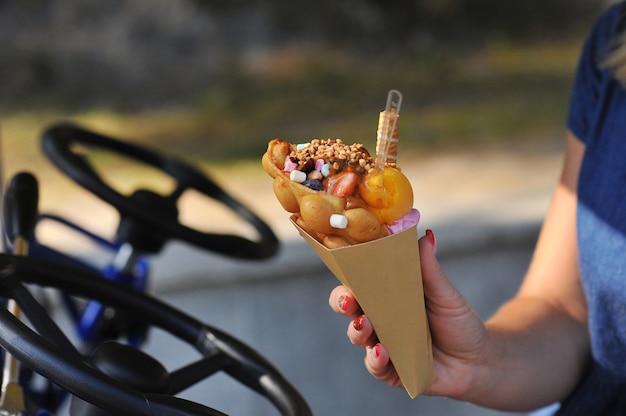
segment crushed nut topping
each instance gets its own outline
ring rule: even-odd
[[[350,145],[346,144],[340,139],[313,139],[310,143],[303,145],[299,145],[293,148],[289,156],[292,162],[298,164],[297,170],[308,170],[312,162],[321,159],[330,165],[331,170],[335,173],[348,169],[362,175],[370,171],[374,166],[375,161],[362,144],[354,144]]]

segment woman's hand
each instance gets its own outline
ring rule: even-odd
[[[419,240],[421,267],[427,314],[431,331],[437,379],[426,392],[426,394],[462,397],[473,387],[476,367],[482,365],[488,355],[489,336],[484,324],[459,291],[453,286],[436,259],[436,242],[433,232],[427,229],[426,235]],[[396,387],[402,387],[399,377],[389,360],[389,355],[384,345],[380,344],[369,321],[362,311],[353,294],[344,286],[339,286],[330,293],[329,302],[331,307],[335,312],[353,318],[348,327],[347,335],[352,343],[366,348],[365,366],[374,377]]]
[[[436,260],[436,245],[434,236],[430,230],[419,241],[426,310],[431,332],[437,378],[425,394],[441,395],[464,400],[483,406],[512,411],[528,411],[562,400],[570,394],[584,376],[590,359],[590,342],[587,319],[587,305],[578,270],[578,258],[576,230],[577,190],[578,177],[585,147],[573,134],[568,133],[565,157],[561,178],[556,188],[534,252],[530,267],[517,294],[503,305],[485,324],[450,281]],[[353,319],[347,334],[353,343],[367,348],[366,367],[376,377],[394,386],[401,384],[384,347],[378,343],[376,336],[354,297],[347,288],[340,286],[331,293],[329,303],[334,310]]]

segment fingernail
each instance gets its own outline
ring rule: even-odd
[[[380,349],[379,344],[376,344],[372,349],[372,351],[371,352],[374,358],[378,358],[380,355]]]
[[[361,315],[353,321],[353,326],[356,331],[359,331],[363,329],[364,323],[364,317],[365,316]]]
[[[426,232],[426,234],[433,248],[434,255],[437,251],[437,245],[435,236],[432,230],[431,229],[427,229]]]
[[[339,306],[341,310],[346,311],[348,307],[348,304],[350,300],[350,298],[351,297],[342,295],[339,299]]]

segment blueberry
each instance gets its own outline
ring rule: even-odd
[[[315,179],[307,179],[301,184],[308,187],[316,191],[319,191],[323,190],[323,185],[322,181]]]

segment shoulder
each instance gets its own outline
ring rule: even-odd
[[[608,90],[616,87],[613,77],[612,71],[607,68],[603,64],[615,43],[615,39],[619,33],[626,33],[626,2],[620,2],[611,6],[597,19],[586,40],[581,53],[571,94],[568,121],[568,128],[581,140],[588,142],[590,135],[599,121],[597,117],[607,95]]]
[[[610,49],[616,36],[620,33],[626,30],[626,2],[621,1],[609,7],[598,19],[597,19],[587,40],[587,48],[593,51],[596,60],[600,60]]]

